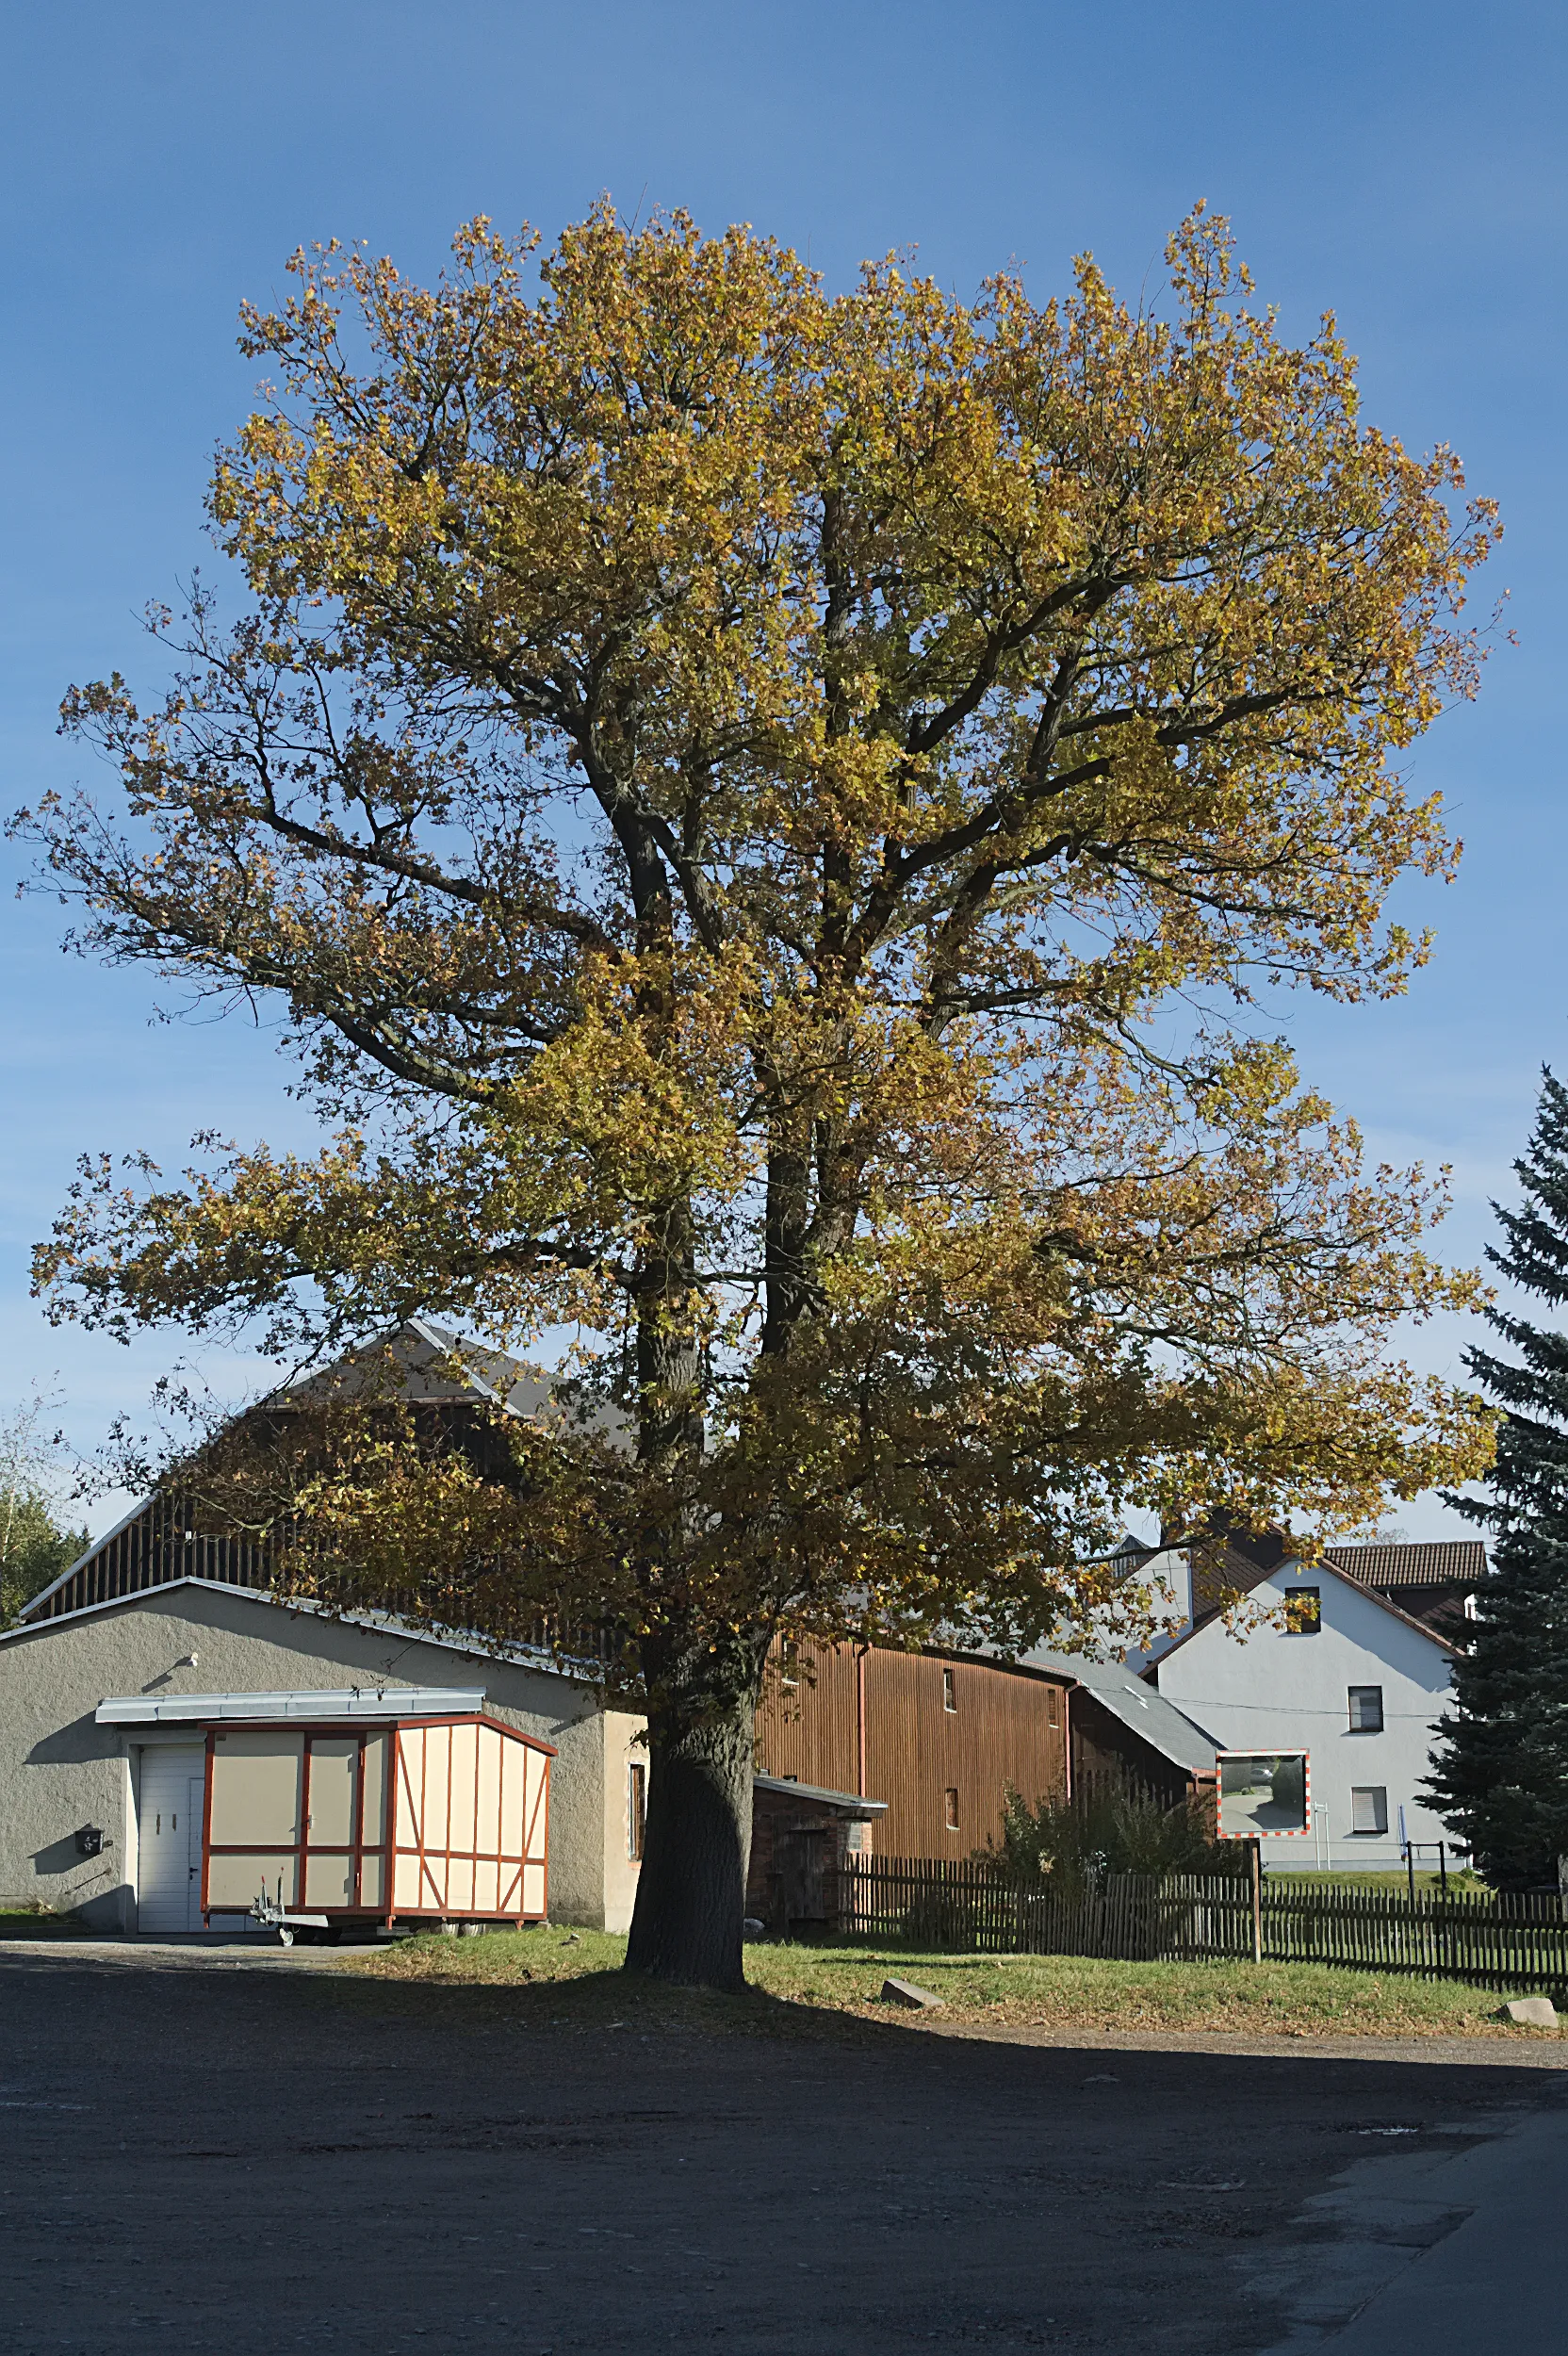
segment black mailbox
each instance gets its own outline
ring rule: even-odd
[[[85,1857],[96,1857],[101,1854],[106,1844],[106,1836],[103,1829],[91,1824],[77,1828],[74,1838],[78,1854]]]

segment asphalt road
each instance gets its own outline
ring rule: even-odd
[[[23,2352],[498,2349],[535,2356],[710,2348],[741,2356],[906,2356],[906,2351],[1062,2349],[1181,2356],[1457,2348],[1527,2356],[1563,2343],[1530,2319],[1564,2198],[1568,2086],[1556,2045],[1431,2057],[980,2040],[891,2027],[792,2038],[552,2028],[547,1990],[410,1989],[256,1955],[214,1966],[145,1950],[119,1957],[18,1946],[0,1951],[0,2350]]]

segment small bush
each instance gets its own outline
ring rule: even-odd
[[[1211,1808],[1197,1799],[1172,1805],[1147,1789],[1123,1779],[1102,1779],[1067,1800],[1047,1797],[1032,1807],[1011,1784],[1005,1788],[1002,1834],[975,1855],[1016,1880],[1032,1881],[1045,1875],[1062,1894],[1078,1894],[1107,1873],[1224,1873],[1243,1869],[1246,1861],[1237,1844],[1223,1843],[1215,1839]]]
[[[900,1937],[911,1944],[939,1950],[967,1947],[972,1939],[972,1915],[967,1902],[935,1889],[919,1891],[902,1916]]]

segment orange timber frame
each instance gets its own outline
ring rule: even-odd
[[[325,1914],[331,1924],[381,1921],[389,1927],[400,1917],[509,1922],[520,1928],[547,1913],[550,1767],[557,1754],[554,1747],[482,1711],[459,1717],[305,1722],[276,1719],[225,1720],[205,1729],[201,1887],[203,1926],[211,1929],[211,1912],[233,1913],[234,1907],[208,1906],[211,1857],[257,1854],[255,1844],[212,1843],[211,1833],[215,1748],[218,1733],[289,1730],[303,1736],[298,1841],[267,1845],[267,1855],[295,1858],[296,1910]],[[545,1767],[517,1857],[477,1846],[478,1748],[476,1744],[476,1846],[461,1852],[451,1851],[451,1734],[458,1725],[482,1726],[544,1757]],[[309,1839],[311,1744],[316,1739],[358,1740],[351,1844],[312,1842]],[[430,1863],[455,1856],[498,1865],[498,1909],[450,1908],[436,1885]],[[353,1903],[344,1906],[306,1906],[306,1863],[311,1856],[351,1860]],[[448,1732],[447,1819],[440,1848],[430,1841],[424,1803],[429,1734]],[[365,1751],[369,1740],[391,1738],[380,1826],[365,1824]],[[434,1904],[396,1904],[396,1870],[399,1857],[416,1857],[421,1902],[428,1891]],[[383,1903],[361,1904],[366,1857],[381,1859]],[[522,1906],[526,1867],[543,1866],[544,1904],[532,1912]],[[416,1795],[401,1736],[415,1728],[426,1732],[427,1742],[419,1746],[419,1791]],[[418,1841],[400,1844],[397,1838],[399,1790],[406,1795]],[[516,1869],[502,1890],[499,1871],[510,1864]]]

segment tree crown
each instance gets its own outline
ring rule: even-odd
[[[529,1475],[534,1562],[612,1586],[632,1617],[963,1624],[1037,1634],[1061,1608],[1064,1569],[1126,1501],[1181,1514],[1362,1512],[1484,1461],[1486,1424],[1472,1401],[1383,1359],[1392,1321],[1471,1295],[1418,1249],[1437,1197],[1417,1173],[1363,1172],[1355,1132],[1298,1087],[1289,1053],[1244,1027],[1260,991],[1284,981],[1351,998],[1398,990],[1426,946],[1382,914],[1395,878],[1451,864],[1435,798],[1410,799],[1396,759],[1478,672],[1462,588],[1497,530],[1446,450],[1420,460],[1360,421],[1353,368],[1330,320],[1300,349],[1250,303],[1223,224],[1196,214],[1170,243],[1169,317],[1130,309],[1084,259],[1070,298],[1037,306],[1005,275],[965,306],[891,260],[835,299],[792,254],[742,229],[709,239],[680,214],[634,231],[603,205],[548,252],[471,223],[434,288],[336,246],[294,257],[298,293],[241,332],[278,384],[216,467],[211,515],[255,602],[227,635],[197,597],[175,690],[145,713],[117,678],[71,694],[65,718],[121,764],[129,825],[49,805],[39,819],[57,877],[91,910],[85,941],[224,994],[280,993],[334,1141],[313,1161],[231,1151],[169,1186],[92,1164],[37,1265],[57,1310],[107,1325],[262,1316],[274,1348],[324,1347],[432,1308],[510,1342],[562,1327],[637,1432],[612,1514],[611,1466],[580,1449],[577,1483]],[[478,1611],[473,1527],[453,1519],[431,1609]],[[332,1496],[351,1517],[367,1480],[345,1471]]]

